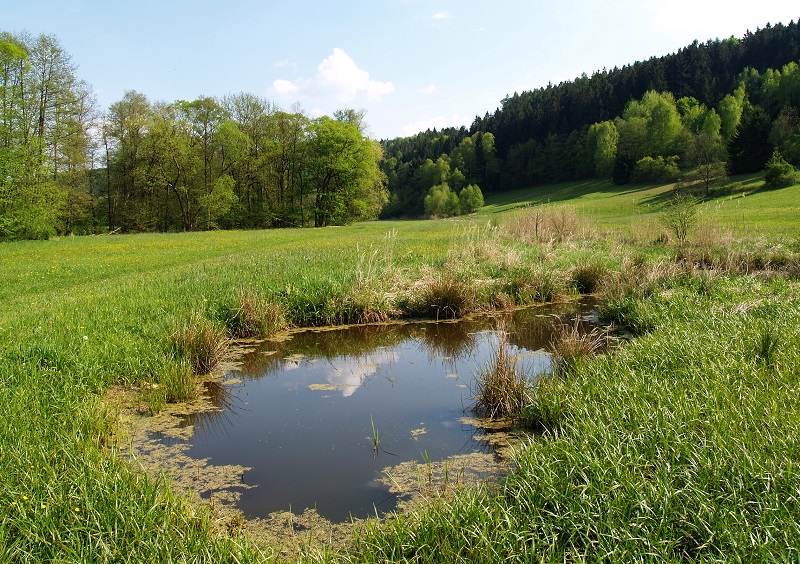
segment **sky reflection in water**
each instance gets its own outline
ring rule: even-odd
[[[239,506],[247,518],[263,517],[274,511],[316,508],[321,515],[333,521],[365,516],[393,509],[397,503],[380,479],[383,469],[410,460],[440,460],[456,454],[490,451],[481,430],[460,420],[471,410],[473,378],[487,362],[498,339],[495,330],[498,318],[505,321],[510,341],[529,373],[548,372],[551,361],[543,349],[548,345],[556,314],[588,314],[592,305],[584,303],[528,309],[501,316],[454,322],[400,324],[300,332],[287,341],[267,342],[244,357],[241,369],[227,374],[234,383],[207,389],[222,411],[192,415],[185,422],[196,427],[188,454],[197,458],[209,457],[212,464],[234,464],[253,468],[245,473],[243,482],[257,487],[243,490]],[[372,422],[381,437],[381,450],[374,454]]]

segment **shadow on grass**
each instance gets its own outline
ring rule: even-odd
[[[600,194],[608,196],[617,196],[638,193],[662,186],[658,184],[646,184],[618,186],[607,180],[590,180],[568,183],[540,185],[527,188],[487,195],[485,211],[489,213],[498,213],[534,205],[562,202],[572,200],[591,194]]]
[[[736,196],[741,197],[746,194],[750,194],[774,189],[764,188],[760,173],[741,175],[729,177],[722,183],[712,184],[710,190],[706,188],[705,182],[699,179],[686,182],[682,188],[683,192],[695,198],[698,203],[708,203]],[[669,189],[650,196],[642,200],[645,205],[660,207],[666,204],[673,197],[674,191]]]

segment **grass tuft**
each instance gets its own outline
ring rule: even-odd
[[[179,359],[186,359],[194,374],[207,374],[216,366],[226,353],[229,341],[225,331],[212,322],[204,318],[196,312],[191,315],[190,320],[179,327],[172,333],[172,348]]]
[[[508,335],[504,328],[500,327],[497,332],[497,342],[487,366],[479,373],[474,383],[473,395],[475,400],[473,408],[477,413],[490,418],[509,418],[518,420],[522,418],[526,409],[530,402],[532,388],[530,383],[525,377],[524,373],[517,368],[518,362],[511,349],[508,342]]]
[[[436,319],[456,319],[474,311],[477,306],[476,292],[472,284],[450,272],[443,272],[434,274],[429,274],[420,280],[416,287],[416,295],[412,298],[409,308],[412,314],[431,316]]]
[[[760,364],[771,370],[775,367],[781,339],[779,334],[773,327],[767,326],[762,326],[758,333],[754,349],[755,357]]]
[[[605,280],[609,275],[608,268],[602,264],[595,262],[590,262],[576,266],[571,273],[571,282],[576,291],[581,294],[590,294],[599,290],[602,286]]]
[[[554,357],[554,372],[564,374],[574,370],[580,362],[597,354],[606,349],[609,344],[609,337],[605,332],[596,327],[588,331],[585,323],[581,321],[580,317],[576,317],[573,323],[563,322],[556,325],[553,336],[550,341],[549,345]]]
[[[233,338],[265,337],[275,333],[286,327],[287,323],[282,307],[276,303],[265,299],[252,292],[240,291],[236,298],[236,305],[228,311],[225,320],[228,331]]]

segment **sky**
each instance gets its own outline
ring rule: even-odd
[[[365,109],[369,136],[380,139],[408,136],[429,128],[469,126],[475,117],[496,111],[505,96],[648,59],[669,54],[694,41],[743,36],[749,30],[800,19],[800,7],[795,0],[603,0],[363,0],[339,2],[316,0],[0,0],[0,31],[54,35],[77,67],[77,76],[91,85],[101,111],[122,98],[126,90],[140,91],[152,101],[176,101],[246,92],[266,98],[286,111],[300,108],[312,117],[331,114],[339,108]]]

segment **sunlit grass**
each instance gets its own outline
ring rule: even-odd
[[[497,497],[482,491],[465,493],[370,533],[355,558],[444,560],[636,558],[650,553],[664,559],[720,558],[749,554],[786,560],[798,556],[785,547],[799,546],[796,463],[800,459],[797,404],[800,251],[795,206],[798,187],[769,191],[736,191],[701,204],[698,229],[680,249],[661,238],[655,208],[664,187],[635,187],[620,191],[610,185],[576,183],[529,195],[529,201],[571,206],[579,228],[563,235],[524,242],[510,228],[518,201],[499,201],[471,219],[364,223],[344,228],[88,237],[0,245],[0,543],[0,561],[247,561],[261,556],[243,537],[216,534],[208,509],[172,495],[168,483],[137,472],[115,440],[118,417],[98,399],[114,384],[137,384],[149,391],[150,408],[192,397],[194,373],[209,370],[227,337],[264,334],[285,327],[373,321],[416,315],[448,317],[599,291],[604,299],[600,312],[640,336],[614,352],[577,362],[568,375],[538,386],[529,410],[546,434],[519,454],[519,471]],[[216,336],[193,353],[189,335],[211,328]]]

